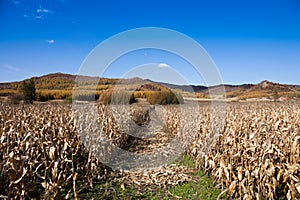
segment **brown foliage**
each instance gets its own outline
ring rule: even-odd
[[[11,199],[48,198],[62,199],[62,196],[72,196],[76,198],[79,181],[82,187],[92,186],[93,179],[101,180],[105,175],[104,171],[104,166],[95,159],[85,148],[81,143],[75,130],[71,112],[70,105],[49,104],[18,106],[11,106],[4,104],[0,104],[0,117],[1,121],[0,126],[1,130],[0,139],[0,195],[4,195]]]

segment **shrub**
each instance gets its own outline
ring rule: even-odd
[[[162,105],[171,104],[178,104],[183,103],[183,99],[181,95],[180,94],[176,94],[170,90],[169,91],[165,91],[153,92],[149,93],[149,95],[147,97],[148,102],[151,104],[158,104]]]
[[[105,104],[131,104],[135,102],[136,102],[136,100],[134,94],[131,92],[123,91],[119,91],[107,90],[102,92],[99,99],[100,103]]]
[[[146,83],[148,84],[144,84],[137,88],[135,92],[134,93],[134,97],[137,98],[147,98],[147,101],[151,104],[158,104],[162,105],[169,104],[178,104],[183,103],[183,99],[182,95],[164,86],[151,83]]]
[[[277,101],[279,97],[278,92],[278,88],[275,86],[274,85],[272,93],[274,101]]]
[[[23,81],[23,83],[21,89],[21,90],[23,94],[24,99],[26,103],[32,103],[33,100],[35,100],[36,91],[35,84],[33,80],[34,79],[30,79],[30,81],[29,82]]]
[[[134,93],[134,97],[137,98],[148,98],[149,92],[150,91],[145,92],[147,91],[135,91]]]

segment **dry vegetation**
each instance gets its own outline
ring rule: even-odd
[[[100,103],[107,104],[112,102],[117,103],[125,103],[124,101],[128,99],[127,103],[132,103],[136,101],[136,98],[146,98],[150,104],[159,104],[163,105],[168,104],[178,104],[183,102],[183,99],[180,93],[173,91],[166,87],[158,84],[148,82],[138,78],[128,79],[114,79],[102,78],[79,76],[78,81],[73,75],[61,74],[51,74],[38,78],[34,78],[21,82],[8,83],[0,85],[0,96],[7,97],[9,101],[16,104],[25,99],[24,96],[24,84],[32,81],[35,89],[34,94],[30,102],[34,101],[38,101],[42,102],[54,100],[65,100],[69,102],[73,100],[88,101],[92,101],[99,100]]]
[[[182,102],[182,96],[186,97],[211,99],[210,91],[214,91],[217,87],[214,86],[210,88],[203,86],[173,86],[172,92],[165,86],[161,84],[137,78],[127,79],[100,78],[96,77],[80,76],[59,73],[55,73],[39,77],[30,78],[35,82],[36,92],[37,92],[35,100],[39,101],[58,100],[65,100],[70,101],[74,98],[80,100],[85,100],[92,101],[99,98],[102,93],[110,92],[108,90],[125,90],[133,93],[135,98],[146,98],[152,104],[169,104],[167,103],[177,104]],[[283,99],[299,99],[300,94],[299,86],[293,85],[287,85],[266,81],[256,84],[230,85],[224,85],[226,91],[225,98],[233,98],[236,100],[259,99],[274,99],[274,90],[276,87],[278,99],[283,96]],[[22,82],[0,83],[0,96],[6,97],[13,102],[16,103],[21,100],[23,80]],[[77,91],[75,96],[72,95],[73,89],[75,86]],[[193,87],[195,94],[190,91]],[[28,81],[28,79],[23,81]]]
[[[198,162],[200,167],[203,168],[214,177],[216,181],[222,183],[229,195],[235,199],[300,199],[300,134],[299,130],[300,118],[300,104],[259,103],[253,104],[236,104],[229,104],[227,110],[226,125],[216,145],[212,146],[210,151],[206,151],[205,154],[198,150],[203,149],[203,142],[208,130],[204,124],[202,130],[198,132],[197,140],[195,141],[190,149],[190,153],[195,157]]]
[[[191,134],[196,133],[196,137],[187,152],[194,158],[199,168],[203,169],[214,178],[215,182],[221,184],[227,195],[234,199],[300,199],[300,135],[299,131],[300,117],[300,105],[296,103],[232,103],[227,105],[226,122],[224,127],[220,129],[211,128],[210,119],[217,120],[210,113],[210,104],[200,104],[200,118],[192,123],[186,130]],[[91,155],[91,149],[87,149],[82,143],[77,133],[74,123],[76,116],[72,115],[70,104],[11,105],[0,103],[0,196],[14,199],[37,198],[59,198],[68,197],[77,198],[81,191],[92,186],[94,182],[105,182],[112,172]],[[164,168],[162,172],[157,171],[145,173],[126,173],[119,179],[128,184],[144,187],[153,184],[161,186],[180,183],[194,178],[183,174],[189,169],[178,168],[180,173],[174,173],[172,165]],[[98,105],[98,111],[99,123],[110,140],[119,147],[125,147],[129,138],[118,126],[110,110],[106,105]],[[166,118],[164,130],[172,138],[185,122],[180,118],[180,109],[176,106],[164,106]],[[154,148],[159,148],[159,142],[163,137],[159,134],[156,139],[150,138],[153,143],[142,142]],[[143,153],[144,149],[140,148],[136,152]],[[81,126],[88,127],[92,125],[88,123]],[[147,119],[147,112],[141,117]],[[90,127],[92,133],[95,127]],[[168,143],[168,138],[163,141]]]
[[[70,105],[49,104],[37,105],[12,105],[0,104],[1,129],[0,146],[0,195],[14,199],[39,198],[42,193],[44,198],[54,197],[61,198],[62,192],[67,196],[71,194],[75,198],[78,185],[79,178],[83,187],[93,184],[91,179],[96,178],[100,179],[106,176],[103,165],[96,160],[82,145],[76,133],[71,112]]]
[[[164,105],[167,104],[178,104],[183,103],[183,98],[180,93],[163,86],[156,84],[150,83],[146,83],[148,84],[144,84],[137,88],[136,87],[136,91],[134,93],[134,97],[137,98],[146,98],[149,103],[153,105],[156,104]]]

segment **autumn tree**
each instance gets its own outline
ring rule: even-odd
[[[274,101],[277,101],[279,97],[278,92],[278,90],[276,86],[274,86],[273,89],[273,97]]]

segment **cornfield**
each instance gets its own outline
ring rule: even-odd
[[[105,179],[106,174],[105,167],[94,158],[84,147],[81,143],[78,136],[75,131],[70,105],[49,104],[33,105],[12,105],[0,104],[0,126],[1,130],[0,145],[0,196],[12,199],[39,198],[40,192],[43,191],[43,198],[60,198],[63,190],[67,198],[71,195],[76,199],[78,182],[77,183],[78,176],[82,180],[81,187],[92,186],[92,179]]]
[[[179,106],[184,109],[189,105],[163,106],[165,124],[155,140],[148,138],[156,142],[149,144],[148,152],[155,148],[159,148],[170,141],[168,137],[174,137],[177,133],[196,136],[186,151],[196,160],[199,168],[204,170],[213,177],[216,183],[220,184],[227,196],[233,199],[300,199],[300,104],[289,102],[291,103],[227,103],[225,123],[220,126],[216,126],[210,122],[218,119],[212,115],[209,104],[199,104],[199,117],[186,128],[182,128],[188,119],[181,119]],[[112,174],[111,169],[96,159],[94,149],[85,147],[83,142],[86,138],[78,135],[77,131],[87,130],[86,137],[94,138],[88,135],[88,129],[91,133],[96,130],[92,123],[76,125],[80,116],[73,113],[71,104],[48,103],[31,105],[11,105],[0,102],[0,197],[12,199],[43,198],[78,198],[79,190],[93,186],[94,181],[104,181]],[[176,166],[168,165],[156,170],[152,169],[147,173],[140,171],[136,173],[124,172],[121,179],[139,185],[156,184],[160,186],[164,184],[176,184],[193,179],[184,174],[185,169],[180,168],[180,173],[175,173],[171,170],[177,170]],[[118,125],[118,116],[105,105],[98,105],[97,115],[103,131],[106,135],[116,146],[124,148],[131,138]],[[151,111],[142,111],[134,114],[137,119],[143,119],[136,124],[150,123]],[[162,116],[161,111],[157,105],[153,110],[157,112],[157,115]],[[148,150],[136,147],[139,154]],[[164,172],[159,173],[160,169]]]
[[[190,149],[190,153],[194,156],[198,163],[200,168],[204,168],[207,172],[213,176],[215,180],[223,185],[227,189],[223,189],[234,199],[300,199],[300,132],[299,128],[300,120],[300,105],[293,103],[286,104],[282,103],[257,103],[253,104],[247,103],[235,103],[227,105],[226,124],[216,144],[203,154],[198,150],[203,149],[203,139],[208,132],[207,126],[204,122],[202,130],[198,132],[197,138],[193,143]]]

